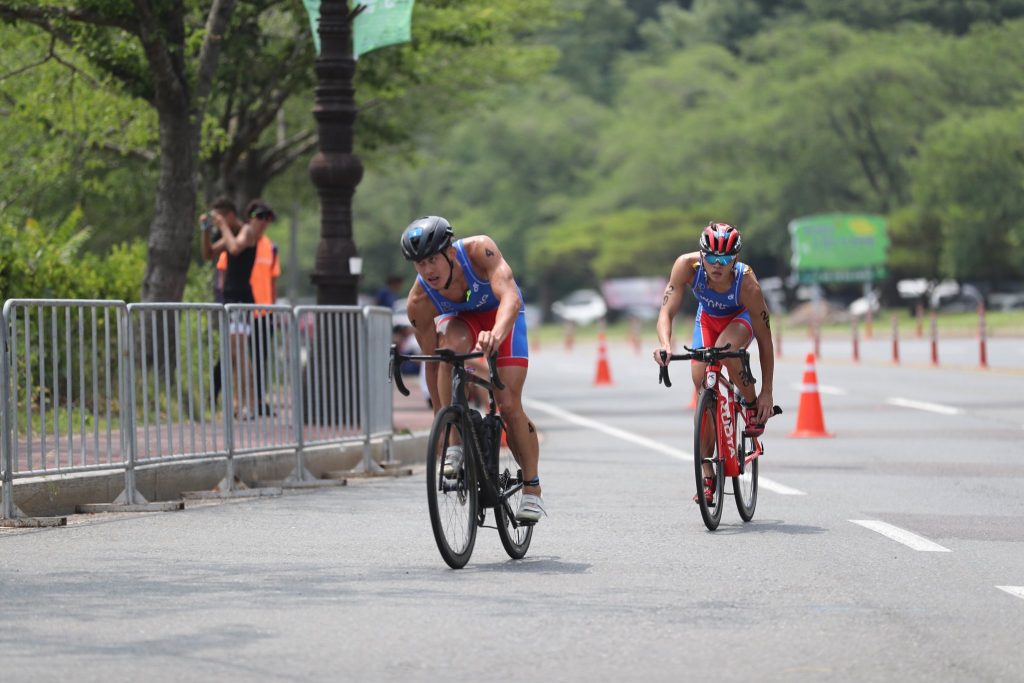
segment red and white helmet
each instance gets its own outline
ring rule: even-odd
[[[699,245],[702,252],[719,255],[735,255],[740,251],[742,244],[740,232],[731,225],[724,223],[710,222],[703,230],[700,238]]]

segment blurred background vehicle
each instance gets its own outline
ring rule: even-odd
[[[592,289],[582,289],[573,292],[552,304],[552,312],[564,321],[569,321],[581,325],[587,325],[607,316],[608,308],[600,293]]]

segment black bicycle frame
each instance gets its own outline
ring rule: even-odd
[[[522,482],[503,492],[499,482],[493,481],[484,460],[483,441],[484,434],[480,434],[469,416],[470,406],[465,388],[466,384],[476,384],[487,391],[489,401],[487,417],[499,418],[493,390],[506,388],[498,374],[495,355],[488,357],[489,381],[472,374],[464,367],[467,360],[484,357],[482,352],[460,353],[444,348],[437,348],[434,355],[404,355],[399,352],[396,345],[392,345],[389,379],[393,379],[400,392],[407,397],[410,393],[401,378],[400,365],[406,360],[425,362],[449,362],[452,366],[452,405],[458,410],[462,433],[471,437],[472,443],[468,444],[473,454],[474,465],[481,474],[490,498],[495,504],[504,506],[514,528],[519,526],[507,500],[524,486]]]

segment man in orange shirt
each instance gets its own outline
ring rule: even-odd
[[[256,254],[250,278],[250,284],[255,305],[274,305],[277,300],[276,282],[281,274],[277,245],[264,233],[276,217],[271,207],[260,199],[254,199],[249,203],[245,215],[248,222],[259,223],[260,237],[256,245]],[[254,314],[255,326],[253,341],[254,347],[253,352],[255,376],[255,406],[260,415],[274,415],[272,409],[264,402],[263,395],[265,369],[272,341],[273,328],[271,322],[266,317],[266,311],[257,310]],[[227,267],[226,254],[222,254],[217,264],[218,271],[224,271]]]

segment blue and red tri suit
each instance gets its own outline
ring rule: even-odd
[[[439,313],[436,322],[438,326],[449,319],[456,318],[468,324],[473,339],[476,339],[481,331],[493,329],[500,300],[495,296],[489,281],[480,279],[472,268],[462,240],[452,243],[456,250],[456,258],[461,266],[467,281],[466,300],[457,302],[449,300],[438,291],[429,286],[421,276],[417,277],[418,282],[427,294]],[[512,365],[528,367],[528,348],[527,327],[521,291],[517,288],[520,304],[519,312],[511,331],[499,348],[497,366]]]
[[[733,266],[734,278],[732,287],[726,292],[717,292],[710,287],[702,262],[698,261],[694,266],[696,271],[691,286],[693,292],[699,303],[695,321],[692,348],[713,346],[726,326],[733,322],[739,322],[747,327],[751,334],[748,346],[753,337],[752,321],[748,310],[739,303],[741,282],[745,274],[751,272],[749,266],[738,261]]]

